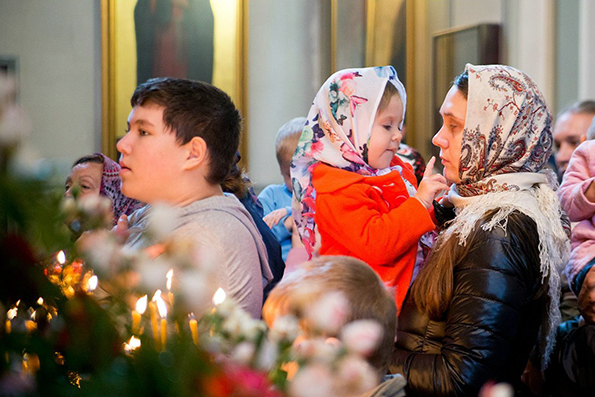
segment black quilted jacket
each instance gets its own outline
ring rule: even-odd
[[[547,298],[541,283],[537,230],[534,222],[525,215],[514,213],[509,217],[506,234],[499,226],[488,232],[481,232],[467,256],[454,269],[454,293],[450,304],[441,321],[432,321],[407,298],[399,317],[396,347],[390,372],[404,374],[407,381],[406,396],[476,396],[482,385],[489,380],[510,382],[517,389],[530,352],[536,341]]]

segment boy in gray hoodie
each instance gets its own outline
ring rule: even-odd
[[[144,216],[151,211],[151,204],[162,203],[175,207],[175,237],[191,237],[197,248],[203,252],[218,266],[217,279],[213,281],[255,318],[260,318],[263,288],[272,278],[262,238],[249,214],[234,196],[225,196],[220,185],[234,164],[234,157],[239,145],[241,117],[228,95],[216,87],[203,82],[171,78],[159,78],[149,80],[137,87],[131,99],[132,110],[129,116],[126,136],[118,142],[117,147],[121,154],[120,162],[123,194],[150,204],[132,215],[129,223],[134,227],[127,243],[132,248],[146,248],[151,244],[145,232],[151,217]]]

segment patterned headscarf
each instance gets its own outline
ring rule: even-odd
[[[545,369],[554,344],[556,329],[560,320],[559,303],[559,268],[568,260],[570,249],[569,239],[565,228],[566,218],[560,207],[556,194],[557,183],[555,175],[542,169],[551,154],[552,147],[551,116],[543,96],[531,78],[524,73],[511,67],[499,65],[477,66],[467,64],[466,68],[469,78],[466,121],[463,133],[459,173],[461,183],[450,187],[449,200],[454,204],[457,214],[452,224],[442,234],[440,241],[456,237],[463,246],[474,227],[489,212],[494,211],[494,215],[481,226],[485,230],[490,230],[497,226],[506,230],[506,220],[514,210],[531,218],[537,226],[542,280],[548,279],[550,302],[548,313],[541,326],[542,364]]]
[[[101,153],[93,153],[103,158],[103,169],[100,190],[100,195],[107,197],[111,200],[114,217],[113,224],[116,225],[119,218],[122,214],[130,215],[133,212],[143,206],[143,204],[137,200],[128,197],[122,194],[121,189],[122,182],[119,173],[121,168],[119,164],[108,157]]]
[[[312,183],[312,169],[316,164],[321,163],[366,176],[375,176],[382,175],[394,170],[403,171],[399,165],[383,169],[377,169],[370,166],[367,159],[368,145],[377,111],[387,83],[395,85],[403,104],[403,120],[405,115],[406,95],[404,86],[398,79],[395,69],[391,66],[380,67],[341,70],[332,75],[323,85],[315,97],[299,142],[291,163],[291,175],[294,195],[293,214],[300,235],[310,257],[316,244],[314,215],[316,193]],[[404,179],[411,196],[416,192],[414,186]]]
[[[524,172],[533,173],[542,169],[549,157],[552,148],[551,115],[544,98],[532,79],[523,72],[511,67],[502,65],[476,66],[467,64],[466,69],[469,76],[468,103],[462,145],[459,172],[461,182],[456,188],[461,196],[472,196],[494,191],[509,190],[518,190],[519,186],[498,182],[496,175]]]

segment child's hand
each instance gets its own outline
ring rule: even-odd
[[[268,228],[272,228],[278,224],[280,220],[286,216],[287,216],[287,211],[284,207],[279,209],[275,210],[263,217],[264,222],[270,227]]]
[[[444,176],[440,174],[433,174],[433,167],[435,163],[435,157],[432,157],[429,161],[426,167],[423,178],[418,187],[417,192],[414,197],[420,201],[427,209],[431,209],[433,201],[441,191],[450,189]]]

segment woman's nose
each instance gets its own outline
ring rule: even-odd
[[[448,140],[444,138],[443,133],[443,128],[442,128],[433,136],[432,141],[431,141],[433,145],[438,147],[441,148],[446,148],[448,145]]]

